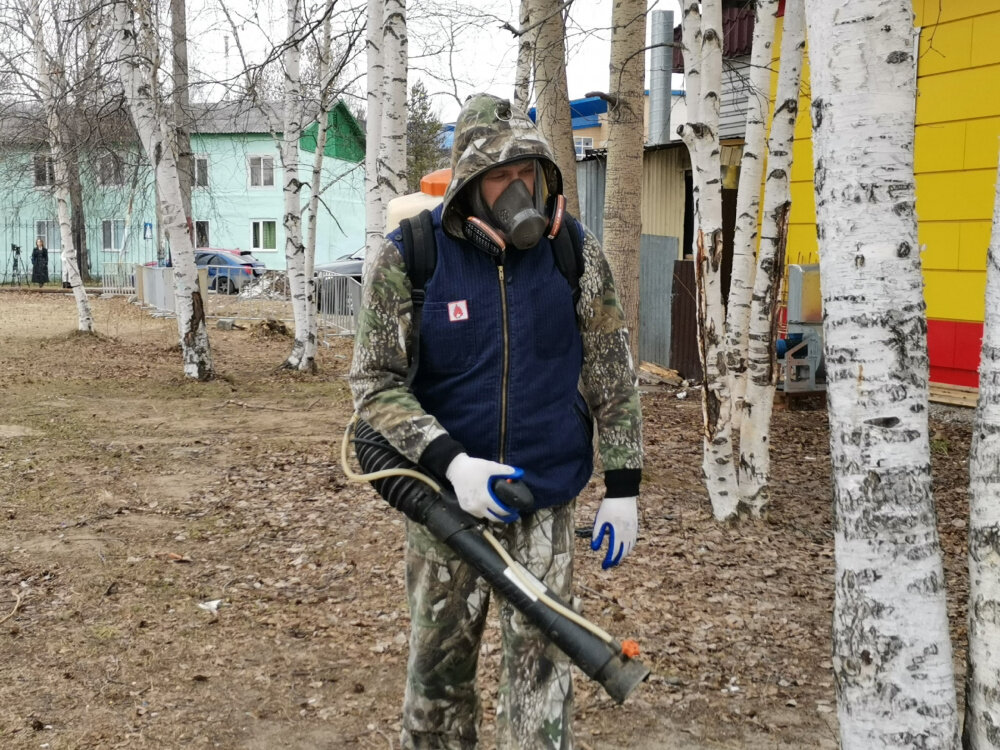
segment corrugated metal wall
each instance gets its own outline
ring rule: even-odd
[[[605,194],[606,170],[606,159],[602,156],[577,162],[577,183],[580,206],[581,220],[596,236],[603,243],[603,217]]]
[[[685,192],[684,171],[691,168],[686,147],[679,144],[665,148],[646,151],[643,164],[641,210],[642,233],[646,234],[682,238],[684,234],[684,208]]]
[[[690,166],[687,150],[681,143],[666,148],[645,150],[642,179],[641,232],[645,234],[683,238],[685,188],[684,173]],[[581,209],[581,219],[599,239],[603,239],[603,215],[605,195],[606,161],[604,155],[577,162],[578,193]]]
[[[639,356],[641,361],[654,363],[665,368],[670,367],[671,313],[674,264],[678,257],[679,241],[677,237],[667,237],[642,234],[640,245],[640,265],[639,284],[640,288],[639,331]]]

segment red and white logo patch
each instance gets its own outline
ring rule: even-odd
[[[466,299],[461,301],[449,302],[448,304],[449,320],[452,322],[458,322],[468,319],[468,308]]]

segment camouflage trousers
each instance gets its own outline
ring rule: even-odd
[[[449,548],[436,540],[420,525],[408,520],[406,564],[411,627],[408,670],[403,713],[402,748],[412,750],[471,750],[477,747],[481,707],[476,681],[478,655],[488,609],[491,589],[470,566],[459,560]],[[498,749],[505,750],[572,750],[572,686],[569,659],[502,597],[497,596],[502,642],[502,657],[496,725]],[[573,520],[575,501],[563,506],[541,510],[506,527],[492,523],[490,529],[510,555],[565,601],[570,601],[573,555]]]

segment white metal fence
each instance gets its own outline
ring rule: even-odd
[[[273,319],[291,322],[294,318],[287,274],[283,271],[265,270],[261,275],[241,277],[229,273],[230,266],[199,267],[199,280],[207,319],[227,318],[244,321]],[[317,313],[320,335],[345,335],[355,333],[356,315],[361,306],[361,285],[355,278],[321,271],[316,277]],[[126,274],[119,269],[109,268],[105,291],[115,294],[135,294],[138,302],[158,315],[175,314],[173,267],[132,266],[128,278],[139,278],[139,283],[130,288],[125,285]]]
[[[361,309],[361,285],[354,277],[328,272],[318,272],[315,277],[316,284],[317,309],[319,326],[321,330],[346,334],[353,334],[356,330],[357,315]]]
[[[101,285],[103,293],[117,295],[131,295],[136,293],[135,278],[138,270],[144,267],[129,262],[101,262]]]

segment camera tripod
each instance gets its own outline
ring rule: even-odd
[[[27,266],[27,261],[24,260],[20,247],[12,243],[11,248],[10,266],[9,271],[5,270],[3,281],[4,284],[10,283],[19,286],[28,284],[30,277]]]

